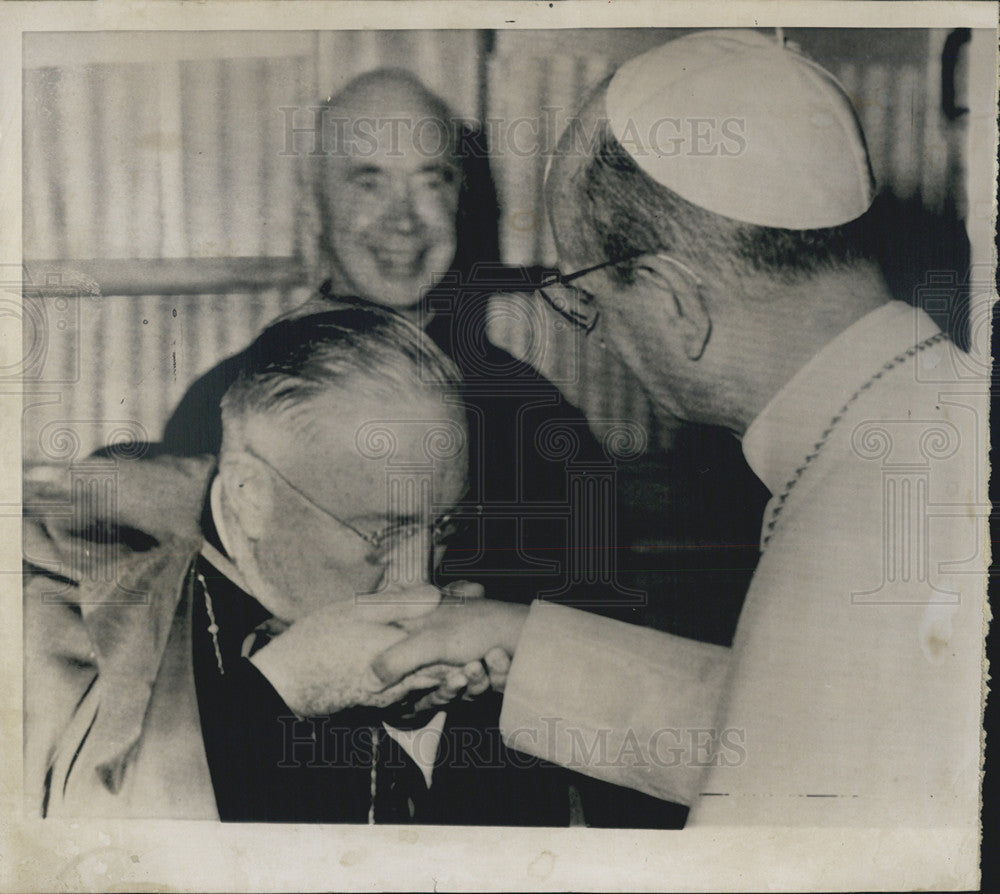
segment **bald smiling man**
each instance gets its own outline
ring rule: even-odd
[[[323,118],[323,146],[326,154],[319,159],[315,186],[321,218],[320,251],[330,270],[329,289],[337,294],[362,296],[419,321],[423,293],[451,269],[457,250],[456,219],[463,179],[459,142],[462,135],[446,105],[407,72],[381,69],[356,78],[329,102]]]

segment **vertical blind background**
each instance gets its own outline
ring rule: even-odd
[[[385,65],[410,69],[464,118],[473,121],[553,118],[557,130],[592,87],[626,59],[683,31],[622,29],[613,31],[216,32],[31,34],[25,36],[24,109],[24,254],[30,274],[49,296],[25,305],[25,351],[33,356],[25,418],[25,459],[80,456],[116,437],[155,440],[189,383],[223,357],[245,346],[271,318],[306,299],[316,282],[316,222],[308,164],[300,154],[286,154],[286,107],[297,108],[295,126],[308,125],[312,107],[360,72]],[[785,35],[834,72],[852,98],[864,125],[880,189],[936,213],[953,199],[962,159],[941,108],[940,57],[947,31],[855,31],[789,30]],[[200,260],[217,258],[277,258],[303,284],[251,290],[215,283],[172,290],[169,282],[149,295],[120,294],[75,272],[74,262],[105,259]],[[646,397],[632,376],[595,343],[547,325],[551,340],[538,363],[599,428],[618,418],[653,426]],[[492,146],[491,163],[501,205],[500,234],[504,262],[554,264],[554,249],[541,198],[546,154],[515,151],[507,144]],[[505,312],[505,298],[493,298],[492,338],[519,356],[533,343],[524,312]],[[659,430],[650,441],[669,444],[670,431]]]

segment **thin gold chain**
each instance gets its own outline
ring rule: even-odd
[[[910,358],[939,342],[949,339],[945,332],[939,332],[893,358],[852,394],[833,417],[819,439],[815,444],[811,453],[807,455],[774,503],[765,530],[761,545],[761,551],[766,550],[772,536],[779,517],[790,494],[809,466],[817,457],[840,421],[854,402],[888,372],[905,362]]]
[[[207,629],[212,638],[213,645],[217,664],[220,675],[226,675],[218,636],[220,629],[215,616],[213,603],[205,577],[197,568],[197,559],[192,566],[191,589],[192,597],[194,589],[194,579],[196,578],[202,589],[207,614],[210,622]]]
[[[377,768],[379,748],[379,728],[376,726],[371,728],[371,734],[372,752],[370,772],[370,803],[368,815],[368,825],[375,825],[375,804],[377,785]]]

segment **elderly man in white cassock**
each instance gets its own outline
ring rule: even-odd
[[[740,438],[747,461],[771,492],[760,538],[761,555],[730,650],[537,602],[529,608],[483,600],[424,616],[373,665],[385,684],[432,660],[464,661],[500,645],[512,656],[500,728],[516,748],[690,807],[689,825],[749,823],[977,828],[983,611],[984,483],[975,480],[986,414],[984,385],[961,381],[962,354],[924,312],[894,300],[864,244],[874,184],[863,134],[848,97],[828,72],[774,39],[755,32],[709,31],[681,37],[628,62],[593,95],[562,140],[547,179],[547,200],[563,273],[541,296],[621,355],[666,415],[727,428]]]

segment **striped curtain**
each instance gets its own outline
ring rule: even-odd
[[[555,265],[556,253],[542,194],[546,160],[570,115],[574,115],[591,91],[625,59],[669,38],[674,32],[650,29],[645,31],[605,32],[501,32],[489,63],[489,117],[499,123],[490,152],[502,204],[500,233],[503,258],[513,263]],[[546,348],[537,365],[586,415],[598,435],[604,435],[616,422],[627,421],[645,429],[647,443],[669,445],[671,429],[657,430],[647,396],[635,378],[597,339],[585,338],[559,320],[547,307],[542,307]],[[519,310],[520,296],[495,296],[490,337],[516,356],[527,357],[537,338],[533,319]],[[535,129],[517,126],[518,121],[536,122]],[[533,146],[541,151],[524,151]]]

